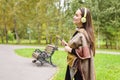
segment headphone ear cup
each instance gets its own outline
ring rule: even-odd
[[[81,20],[82,23],[85,23],[86,22],[86,18],[84,17],[82,17]]]

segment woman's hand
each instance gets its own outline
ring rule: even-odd
[[[70,54],[72,50],[73,49],[68,46],[64,46],[66,47],[64,48],[66,52],[70,52]]]
[[[64,47],[65,45],[65,48],[64,48],[66,52],[71,52],[72,48],[69,47],[67,42],[64,40],[61,41],[61,42]]]
[[[61,42],[63,46],[68,46],[68,43],[64,40],[61,41]]]

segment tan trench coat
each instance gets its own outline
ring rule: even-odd
[[[93,53],[91,49],[90,50],[89,38],[86,31],[83,29],[77,29],[78,33],[73,37],[71,39],[68,44],[69,44],[70,47],[75,49],[76,53],[78,57],[77,58],[74,54],[68,53],[67,60],[67,62],[70,68],[70,74],[72,80],[74,76],[78,69],[79,70],[80,70],[83,80],[95,80],[95,75],[94,64]]]

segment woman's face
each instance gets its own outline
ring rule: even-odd
[[[73,18],[73,23],[76,24],[81,24],[81,16],[82,18],[81,14],[82,14],[80,10],[81,9],[78,9],[75,14]]]

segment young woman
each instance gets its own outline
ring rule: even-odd
[[[93,56],[95,55],[95,46],[94,41],[95,43],[92,22],[91,17],[90,10],[86,8],[81,8],[77,10],[73,18],[73,23],[76,24],[77,27],[75,32],[69,42],[67,44],[63,39],[62,41],[62,45],[65,45],[65,51],[68,52],[67,61],[68,64],[67,67],[66,73],[65,80],[74,80],[72,79],[77,80],[95,80],[94,62]]]

